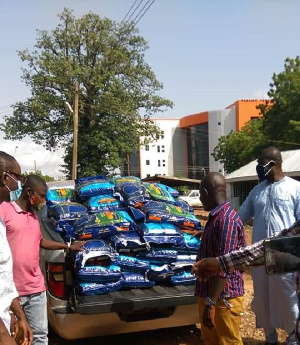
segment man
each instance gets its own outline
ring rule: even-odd
[[[238,271],[230,273],[220,273],[218,277],[211,278],[206,282],[197,281],[196,286],[195,295],[199,297],[198,300],[200,319],[202,326],[201,333],[205,345],[225,345],[229,344],[242,345],[242,340],[239,332],[240,320],[240,315],[243,309],[244,282],[243,281],[242,273]],[[207,257],[222,255],[238,248],[245,246],[245,241],[244,230],[242,222],[237,214],[226,199],[226,186],[224,177],[218,173],[209,173],[202,181],[200,187],[201,201],[205,210],[210,211],[209,218],[205,228],[200,247],[197,256],[197,260]]]
[[[31,344],[32,340],[32,332],[18,300],[18,295],[13,281],[11,252],[7,241],[5,225],[0,220],[0,241],[1,245],[0,254],[0,344],[11,345],[16,343],[10,335],[10,324],[11,318],[9,312],[10,308],[18,319],[17,323],[12,326],[15,328],[13,336],[17,338],[18,342],[22,342],[24,345]],[[18,163],[13,157],[2,151],[0,151],[0,203],[4,201],[9,201],[11,196],[16,196],[17,192],[20,188],[22,176],[20,167]]]
[[[33,332],[33,345],[49,344],[47,336],[48,331],[47,310],[45,287],[44,278],[39,265],[39,253],[40,247],[46,249],[63,249],[80,250],[80,246],[85,242],[79,242],[71,245],[69,244],[48,240],[42,237],[39,221],[35,211],[40,210],[45,204],[45,200],[47,189],[45,181],[36,175],[29,175],[24,185],[21,195],[17,201],[9,203],[5,202],[0,205],[0,216],[6,225],[7,233],[7,238],[11,249],[13,260],[13,272],[14,280],[21,302],[23,308]]]
[[[239,214],[244,224],[254,217],[253,226],[252,243],[277,235],[283,229],[288,228],[300,218],[300,182],[284,175],[282,168],[282,159],[280,151],[274,147],[268,147],[262,150],[258,158],[257,173],[259,178],[262,182],[253,189],[245,201],[240,207]],[[289,335],[287,342],[288,345],[296,344],[294,333],[295,323],[299,313],[297,296],[292,273],[279,276],[268,276],[265,272],[264,268],[259,267],[252,270],[254,290],[254,298],[252,304],[252,308],[256,316],[256,326],[265,330],[266,344],[276,344],[278,339],[276,328],[283,328]]]
[[[206,258],[199,261],[194,264],[193,271],[199,281],[207,281],[211,277],[220,274],[220,272],[227,272],[238,269],[244,269],[250,266],[259,266],[265,263],[263,239],[261,241],[240,249],[219,257],[213,258]],[[289,236],[300,235],[300,221],[297,221],[291,228],[283,230],[278,236]],[[295,332],[298,342],[300,342],[300,317],[298,314],[298,319],[296,325]],[[296,272],[295,280],[300,302],[300,281],[299,272]]]

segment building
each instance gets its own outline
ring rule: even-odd
[[[180,119],[153,119],[164,134],[156,141],[145,146],[141,146],[139,152],[130,156],[126,169],[124,171],[125,174],[138,176],[142,178],[157,175],[161,175],[183,177],[194,179],[200,179],[209,172],[216,171],[224,174],[223,164],[214,160],[212,153],[219,141],[221,137],[228,134],[232,131],[238,131],[250,120],[257,118],[261,116],[257,107],[258,105],[267,102],[264,100],[239,100],[222,110],[216,110],[203,112],[191,115],[185,116]]]
[[[227,196],[231,203],[234,208],[238,209],[254,186],[258,184],[258,178],[256,172],[257,159],[253,161],[244,166],[229,174],[225,177],[226,181]],[[294,178],[300,181],[300,150],[290,150],[281,152],[283,161],[282,168],[285,174],[286,175]]]

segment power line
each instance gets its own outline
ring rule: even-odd
[[[139,3],[131,14],[126,21],[126,23],[124,24],[128,24],[131,18],[140,6],[144,0],[140,0],[140,1]],[[132,8],[137,1],[138,0],[136,0],[133,5]]]
[[[138,23],[150,8],[155,1],[156,0],[152,0],[152,2],[150,4],[142,14],[136,22],[135,23],[134,21],[134,25],[137,25]],[[151,1],[149,0],[148,1],[143,8]],[[136,17],[134,20],[135,21]]]
[[[138,0],[135,0],[133,4],[128,11],[123,19],[120,24],[121,24],[125,21],[127,16],[130,12],[131,10],[134,6]]]

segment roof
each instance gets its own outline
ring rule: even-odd
[[[290,150],[281,152],[282,156],[283,162],[282,168],[286,175],[291,176],[300,176],[300,150]],[[257,180],[258,178],[256,172],[257,159],[253,161],[240,168],[233,172],[225,176],[226,181],[229,182],[247,181],[252,180]]]
[[[142,179],[142,181],[147,182],[162,183],[166,185],[171,187],[186,186],[192,187],[192,189],[199,189],[199,187],[201,180],[195,179],[191,179],[187,178],[170,176],[160,175],[154,175],[156,176],[147,177]]]

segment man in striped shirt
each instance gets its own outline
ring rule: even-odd
[[[238,269],[244,269],[250,266],[259,266],[265,264],[264,247],[264,239],[251,245],[218,257],[208,257],[198,261],[194,265],[193,270],[199,282],[204,282],[210,279],[214,276],[218,275],[222,272],[229,272]],[[283,236],[300,236],[300,221],[297,221],[293,226],[280,232],[276,237]],[[300,301],[300,277],[299,272],[295,272],[295,281],[298,294],[298,301]],[[295,333],[299,343],[300,343],[300,316],[299,316],[296,324]]]
[[[231,272],[222,272],[216,277],[210,278],[206,282],[197,280],[195,294],[198,298],[200,321],[202,325],[201,333],[205,345],[224,345],[229,344],[242,345],[242,340],[239,332],[240,320],[240,315],[243,309],[244,282],[242,273],[238,271]],[[205,210],[210,211],[209,218],[206,225],[197,257],[197,261],[204,258],[220,256],[242,247],[246,244],[243,224],[237,213],[226,199],[226,186],[224,177],[218,173],[210,173],[201,181],[200,192],[200,198]]]

